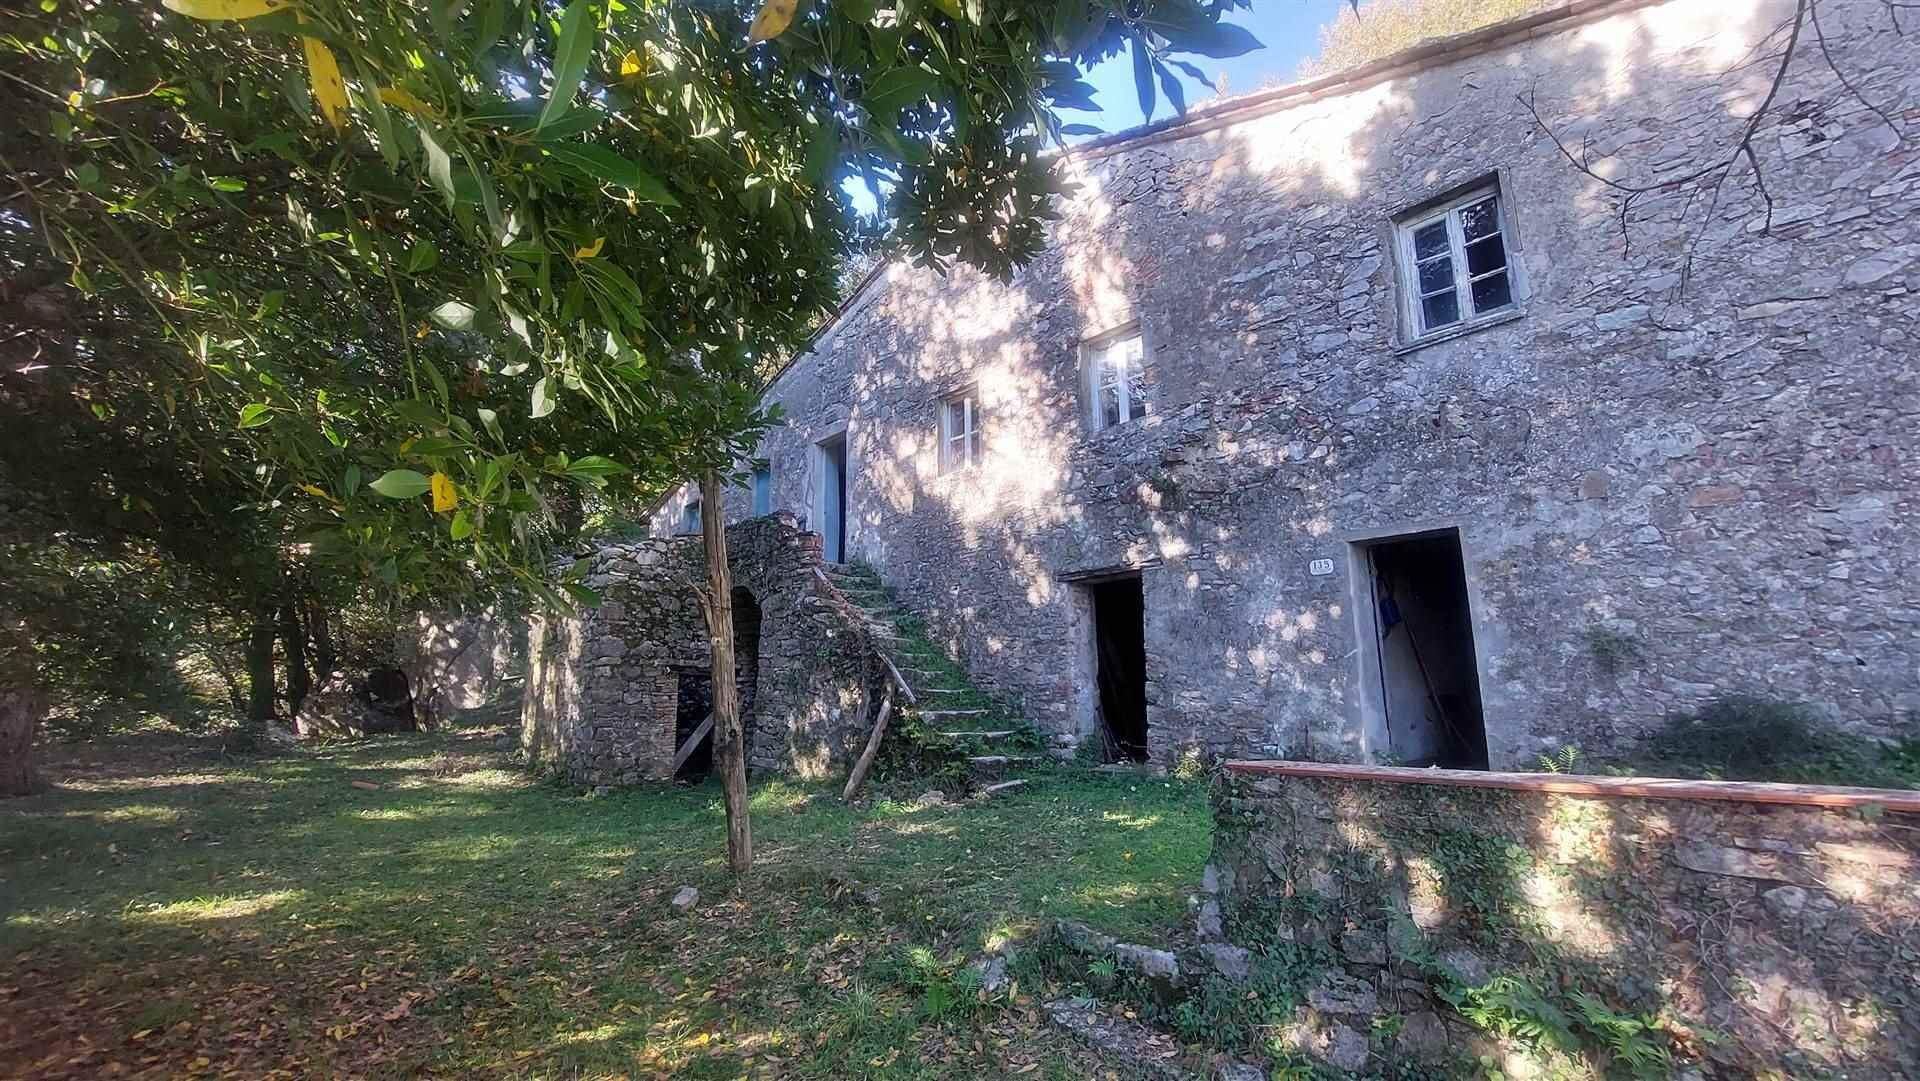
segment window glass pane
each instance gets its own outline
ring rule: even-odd
[[[946,432],[949,437],[957,436],[965,430],[965,400],[957,398],[949,400],[947,410],[947,425]]]
[[[1472,302],[1475,313],[1488,311],[1506,306],[1511,303],[1510,284],[1508,274],[1504,271],[1472,282]]]
[[[1498,233],[1468,245],[1466,249],[1469,274],[1475,276],[1504,268],[1507,264],[1507,259],[1502,238]]]
[[[1121,365],[1110,352],[1103,355],[1097,363],[1098,386],[1103,387],[1113,386],[1118,382]]]
[[[1484,201],[1461,208],[1458,212],[1464,237],[1468,242],[1498,233],[1498,223],[1495,198],[1489,198]]]
[[[1098,406],[1101,428],[1119,424],[1121,419],[1119,396],[1119,387],[1109,386],[1101,389],[1098,393]]]
[[[1422,295],[1451,287],[1454,281],[1451,257],[1443,257],[1418,264],[1418,279],[1419,291]]]
[[[1456,293],[1450,290],[1423,299],[1422,304],[1424,327],[1430,330],[1459,321],[1460,317]]]
[[[1146,415],[1146,397],[1143,372],[1141,366],[1137,364],[1130,368],[1128,375],[1128,395],[1129,419],[1138,419]]]
[[[1447,253],[1449,249],[1449,242],[1445,221],[1442,219],[1421,227],[1414,232],[1414,245],[1416,261]]]
[[[979,460],[981,456],[981,433],[976,427],[969,435],[967,445],[968,461],[971,463]]]

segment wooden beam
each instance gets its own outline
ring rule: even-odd
[[[882,695],[879,713],[864,751],[851,772],[843,793],[843,802],[850,802],[861,786],[876,756],[888,724],[893,703],[891,686]]]
[[[676,775],[695,749],[711,732],[714,726],[714,716],[710,713],[681,746],[676,753],[669,775]]]
[[[1777,783],[1505,772],[1282,761],[1240,761],[1227,761],[1224,766],[1229,772],[1257,776],[1278,776],[1511,790],[1591,797],[1685,799],[1845,808],[1875,805],[1894,811],[1920,814],[1920,791]]]

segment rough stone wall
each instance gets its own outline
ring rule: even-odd
[[[1097,725],[1082,573],[1136,566],[1144,572],[1150,739],[1162,760],[1189,743],[1240,755],[1376,760],[1391,754],[1360,654],[1367,583],[1355,570],[1356,540],[1426,529],[1457,528],[1466,563],[1492,765],[1526,764],[1558,744],[1623,751],[1665,715],[1733,690],[1809,701],[1858,731],[1883,732],[1920,708],[1920,546],[1900,523],[1914,516],[1920,364],[1920,136],[1903,141],[1808,49],[1753,142],[1774,203],[1770,219],[1748,170],[1636,201],[1623,236],[1617,193],[1570,167],[1524,103],[1607,173],[1633,183],[1674,176],[1729,153],[1774,69],[1750,59],[1792,4],[1675,2],[1604,9],[1234,121],[1126,143],[1068,161],[1080,193],[1062,204],[1050,249],[1008,284],[892,267],[769,390],[788,420],[766,440],[778,507],[818,522],[818,442],[844,431],[850,462],[849,553],[875,567],[985,687],[1023,702],[1030,719],[1069,744]],[[1521,283],[1517,317],[1449,340],[1404,350],[1390,221],[1397,213],[1497,170]],[[1823,0],[1823,35],[1854,86],[1920,132],[1920,37],[1895,34],[1887,9],[1871,0]],[[1081,372],[1082,343],[1137,321],[1146,338],[1149,417],[1090,433]],[[938,399],[972,385],[986,408],[985,463],[942,476],[935,451]],[[1615,670],[1591,644],[1598,633],[1634,641],[1638,659]],[[671,529],[684,495],[663,508],[655,528]]]
[[[1476,1057],[1490,1041],[1437,998],[1440,988],[1476,987],[1503,975],[1543,992],[1557,1008],[1577,1017],[1576,990],[1598,995],[1617,1014],[1669,1016],[1682,1025],[1719,1034],[1718,1044],[1697,1037],[1706,1077],[1911,1078],[1920,1070],[1920,815],[1694,799],[1599,798],[1375,781],[1229,775],[1215,790],[1215,847],[1207,878],[1230,940],[1259,948],[1285,942],[1331,960],[1336,972],[1309,996],[1313,1009],[1298,1042],[1324,1056],[1364,1065],[1372,1018],[1399,1018],[1396,1057]],[[1509,1060],[1509,1076],[1528,1076]]]
[[[680,670],[711,671],[706,624],[693,588],[706,582],[702,539],[689,536],[608,545],[593,553],[584,583],[602,593],[602,604],[578,616],[537,618],[530,636],[530,673],[522,720],[523,744],[533,761],[559,768],[577,785],[608,785],[670,779]],[[773,515],[728,526],[728,546],[736,587],[750,593],[760,608],[759,650],[746,725],[749,768],[823,777],[849,759],[849,745],[865,732],[866,687],[872,686],[871,647],[818,583],[819,538],[800,531],[790,515]]]

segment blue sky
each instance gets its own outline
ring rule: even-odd
[[[1226,74],[1228,95],[1242,94],[1272,82],[1291,82],[1301,62],[1317,50],[1320,28],[1332,20],[1345,5],[1345,0],[1253,0],[1251,10],[1231,12],[1222,19],[1245,27],[1266,46],[1234,59],[1216,60],[1190,55],[1180,56],[1210,75]],[[1087,78],[1096,88],[1095,100],[1103,107],[1100,113],[1061,112],[1064,120],[1091,124],[1111,133],[1142,124],[1130,54],[1124,53],[1094,69]],[[1182,74],[1189,107],[1214,96],[1213,90]],[[1166,119],[1174,114],[1163,95],[1159,95],[1154,119]]]
[[[1236,58],[1221,60],[1177,54],[1211,76],[1225,75],[1227,95],[1243,94],[1270,83],[1292,82],[1301,62],[1316,51],[1321,27],[1330,22],[1346,4],[1346,0],[1253,0],[1251,10],[1235,10],[1223,20],[1246,27],[1265,46]],[[1100,112],[1061,111],[1064,122],[1089,124],[1111,134],[1144,123],[1134,85],[1131,52],[1124,52],[1095,68],[1085,77],[1093,85]],[[855,175],[843,180],[843,188],[860,212],[869,213],[876,204],[864,181]],[[1214,88],[1180,74],[1190,108],[1215,96]],[[1157,86],[1155,119],[1163,120],[1175,114]],[[1069,137],[1071,143],[1088,137]]]

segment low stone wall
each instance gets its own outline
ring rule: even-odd
[[[1920,793],[1796,786],[1229,762],[1215,790],[1216,836],[1198,923],[1255,952],[1318,959],[1332,971],[1310,994],[1296,1046],[1348,1071],[1408,1058],[1493,1065],[1511,1076],[1575,1076],[1912,1078],[1920,1075]],[[1652,1054],[1646,1073],[1634,1074],[1625,1056]]]
[[[699,536],[642,539],[605,546],[591,555],[586,583],[603,595],[600,607],[576,614],[535,617],[529,633],[529,672],[522,716],[522,745],[534,763],[560,769],[576,784],[611,785],[670,779],[680,674],[710,671],[709,637],[693,586],[705,582],[705,556]],[[818,778],[836,770],[850,758],[867,729],[868,691],[879,679],[863,630],[841,612],[814,574],[821,561],[818,536],[800,530],[791,515],[777,514],[728,526],[729,559],[737,588],[751,595],[760,612],[758,644],[738,657],[742,677],[749,767]],[[736,629],[749,620],[737,603]]]

